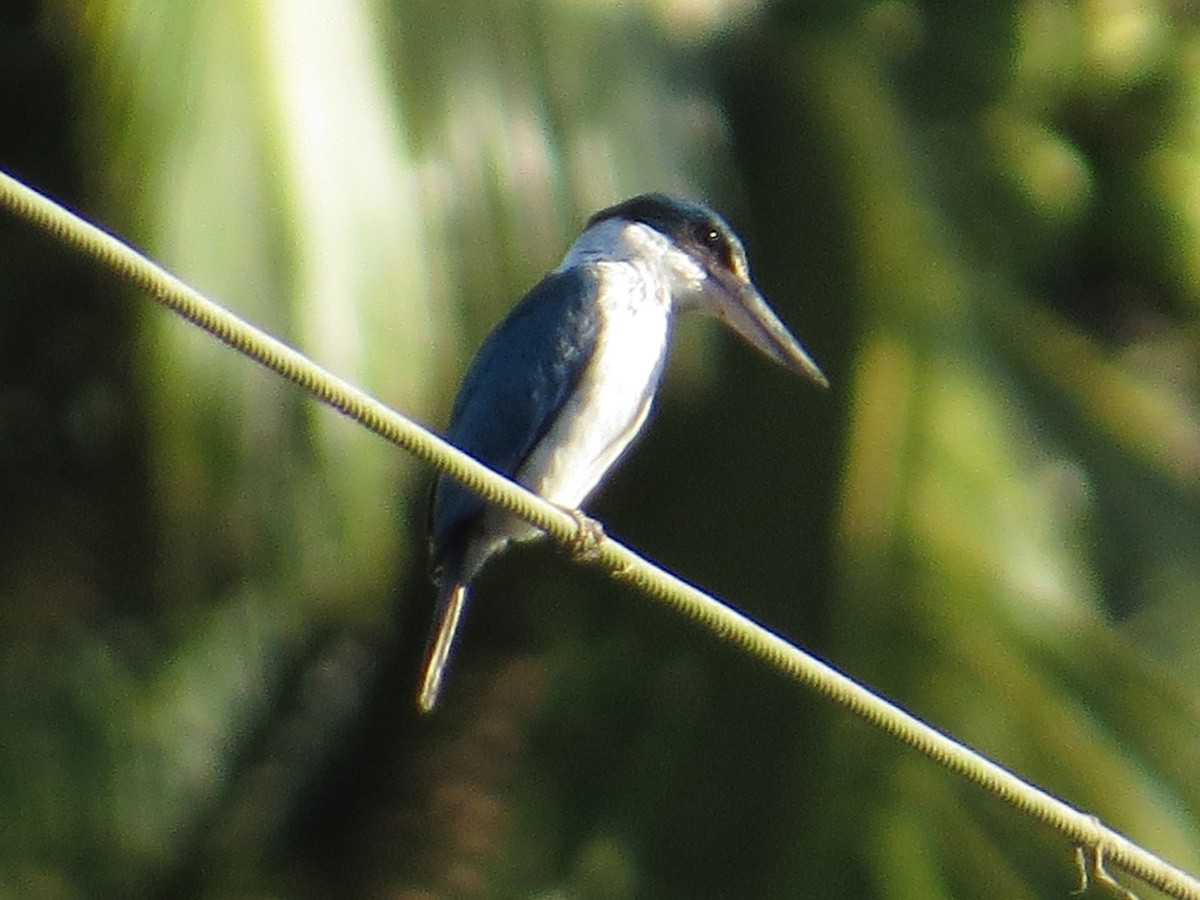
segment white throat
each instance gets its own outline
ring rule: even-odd
[[[604,220],[585,230],[570,248],[559,267],[560,271],[585,263],[631,267],[655,294],[665,294],[675,305],[690,306],[698,300],[707,276],[702,266],[659,231],[643,223],[616,218]]]

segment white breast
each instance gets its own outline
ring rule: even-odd
[[[671,300],[668,288],[650,269],[634,260],[596,262],[602,275],[598,302],[602,323],[595,351],[576,389],[551,428],[518,473],[518,480],[554,503],[571,508],[579,508],[642,428],[650,409],[669,337]]]

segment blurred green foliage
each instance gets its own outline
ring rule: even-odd
[[[1200,618],[1200,13],[1167,0],[977,2],[673,0],[618,4],[507,0],[497,3],[22,3],[0,8],[0,165],[144,247],[182,277],[407,413],[442,423],[463,364],[489,327],[558,258],[589,211],[652,188],[703,196],[727,212],[746,240],[759,283],[832,376],[834,391],[817,396],[705,325],[684,322],[654,428],[592,509],[609,530],[946,730],[1192,871],[1200,870]],[[412,677],[432,596],[423,576],[425,471],[11,220],[0,225],[0,897],[1031,897],[1060,896],[1076,885],[1070,846],[991,798],[641,600],[539,547],[515,550],[482,578],[443,712],[422,722],[411,712]]]

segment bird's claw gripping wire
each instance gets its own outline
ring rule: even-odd
[[[606,536],[603,527],[600,522],[587,516],[581,510],[563,507],[563,511],[574,519],[576,530],[573,536],[564,542],[564,547],[573,558],[584,561],[597,559],[599,555],[599,546]]]
[[[1085,844],[1077,844],[1075,848],[1075,860],[1079,875],[1079,887],[1071,892],[1074,896],[1086,893],[1091,882],[1095,882],[1123,900],[1140,900],[1137,894],[1125,888],[1109,872],[1105,864],[1103,845],[1098,840]],[[1100,822],[1094,815],[1092,818],[1099,830]]]

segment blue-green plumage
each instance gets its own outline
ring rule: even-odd
[[[595,349],[601,323],[594,298],[599,285],[593,268],[577,267],[551,274],[534,287],[486,339],[469,368],[452,409],[447,440],[503,475],[513,478],[536,445],[543,438],[578,383]],[[463,571],[464,553],[469,543],[477,538],[486,504],[476,495],[443,475],[435,483],[430,525],[431,565],[435,579],[469,579],[476,573]]]

